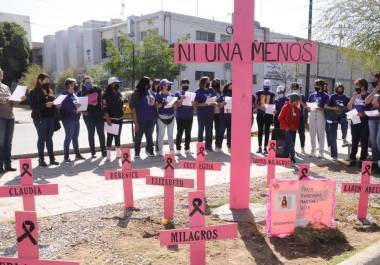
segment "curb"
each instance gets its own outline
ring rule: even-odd
[[[380,250],[379,252],[380,246],[380,240],[378,241],[372,245],[361,251],[357,254],[338,264],[339,265],[379,265],[380,263]]]

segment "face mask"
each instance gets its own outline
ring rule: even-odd
[[[167,91],[170,91],[171,90],[171,86],[168,86],[167,89]]]
[[[344,93],[344,91],[337,91],[335,92],[339,95],[343,95]]]
[[[189,88],[189,86],[185,85],[183,87],[182,85],[182,90],[185,91],[187,91]]]
[[[116,91],[117,90],[120,88],[120,84],[118,83],[117,83],[113,85],[113,87]]]
[[[206,88],[209,88],[210,87],[210,83],[206,83]]]
[[[47,89],[51,88],[50,87],[50,84],[48,83],[44,83],[43,85],[42,83],[42,88]]]
[[[359,93],[357,94],[361,93],[361,89],[362,88],[358,87],[355,89],[356,93]]]
[[[315,91],[319,92],[320,91],[320,87],[316,87],[318,86],[314,87]]]
[[[265,87],[263,88],[265,92],[268,92],[270,89],[270,87]]]
[[[83,86],[87,89],[92,89],[92,83],[84,83],[84,85]]]

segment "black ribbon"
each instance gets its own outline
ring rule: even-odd
[[[205,150],[204,146],[201,146],[199,149],[199,153],[198,151],[197,156],[199,155],[203,155],[201,156],[205,157],[205,152],[204,154]]]
[[[269,150],[267,151],[272,151],[276,152],[275,146],[277,145],[273,142],[271,144],[270,142]]]
[[[171,159],[170,157],[166,159],[166,163],[165,170],[169,168],[169,167],[174,170],[174,168],[172,164],[173,162],[172,157]]]
[[[371,172],[369,171],[371,167],[370,165],[366,165],[364,169],[364,172],[362,172],[363,176],[364,174],[368,174],[369,177],[371,174]]]
[[[308,170],[309,172],[308,168],[303,168],[301,171],[301,175],[299,179],[301,180],[308,177]]]
[[[28,237],[32,243],[33,245],[37,245],[37,241],[34,238],[31,233],[35,228],[35,226],[33,222],[29,220],[25,220],[22,225],[22,229],[24,230],[24,234],[17,238],[17,242],[21,242]],[[29,228],[26,227],[29,226]]]
[[[27,163],[23,164],[22,165],[23,172],[21,173],[21,177],[24,177],[22,176],[27,175],[32,176],[32,174],[33,173],[29,172],[29,168],[30,168],[29,164],[25,164]]]
[[[202,200],[199,198],[195,198],[192,203],[192,204],[194,208],[192,212],[190,213],[190,217],[191,217],[197,212],[198,212],[202,215],[206,214],[201,210],[200,206],[202,205]]]
[[[129,154],[128,153],[124,153],[123,156],[122,164],[123,166],[126,161],[128,164],[131,164],[131,162],[129,158]]]

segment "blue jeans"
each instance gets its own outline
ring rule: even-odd
[[[368,123],[369,129],[369,133],[371,141],[372,149],[373,161],[376,162],[380,160],[380,151],[379,153],[380,147],[380,120],[369,120]]]
[[[87,128],[88,134],[88,139],[91,153],[95,155],[95,129],[97,133],[100,145],[101,151],[104,152],[106,151],[105,143],[104,122],[103,118],[102,117],[96,118],[98,117],[88,116],[88,115],[83,117],[85,123]]]
[[[40,121],[34,120],[33,121],[37,131],[38,137],[37,146],[39,159],[44,159],[44,153],[45,143],[50,159],[54,159],[53,144],[53,140],[52,140],[54,132],[54,126],[55,122],[54,118],[41,118],[41,120]]]
[[[346,140],[347,135],[348,125],[347,119],[345,116],[343,117],[338,118],[337,122],[338,122],[339,125],[340,123],[342,134],[342,139],[345,140]]]
[[[337,135],[338,123],[336,122],[332,123],[327,123],[328,128],[327,128],[329,133],[328,136],[328,141],[330,146],[331,156],[332,158],[336,158],[338,157],[337,146]]]
[[[203,142],[204,138],[204,130],[205,132],[205,143],[206,149],[211,150],[212,148],[212,141],[213,121],[213,114],[209,115],[198,115],[198,140],[199,142]]]
[[[67,119],[66,119],[62,121],[65,132],[64,147],[64,157],[65,159],[69,158],[69,154],[70,144],[72,142],[75,154],[78,155],[80,154],[79,147],[78,138],[80,129],[80,125],[79,120]]]
[[[138,156],[140,155],[141,145],[141,141],[144,134],[145,134],[146,144],[146,150],[149,154],[153,154],[153,133],[156,122],[155,120],[147,121],[143,120],[139,121],[139,131],[135,133],[135,145],[134,143],[135,149],[135,155]]]
[[[227,129],[227,147],[230,148],[231,148],[231,114],[228,114],[222,113],[220,117],[220,127],[217,145],[220,149],[222,146],[225,132]]]
[[[296,136],[296,132],[294,131],[287,130],[286,132],[285,130],[285,138],[286,142],[285,151],[285,155],[293,159],[294,157],[295,159],[295,154],[294,145]]]
[[[14,126],[15,122],[14,119],[10,119],[0,118],[0,169],[2,168],[4,164],[8,166],[11,162],[11,154],[12,142],[14,130]]]

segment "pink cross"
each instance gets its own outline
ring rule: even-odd
[[[222,163],[218,162],[206,162],[205,159],[206,156],[205,151],[205,144],[201,142],[197,142],[197,160],[195,161],[184,161],[186,160],[180,161],[179,167],[183,169],[188,169],[197,170],[197,189],[198,191],[203,190],[205,190],[205,171],[208,170],[216,171],[220,171]]]
[[[33,180],[32,163],[30,159],[23,159],[19,161],[20,165],[20,170],[21,186],[4,186],[0,187],[0,197],[23,197],[23,207],[24,211],[35,211],[35,196],[48,195],[54,195],[58,194],[58,184],[44,184],[34,185]]]
[[[225,63],[232,62],[232,79],[234,83],[234,94],[232,98],[232,136],[231,161],[230,204],[232,209],[248,209],[250,198],[250,167],[251,159],[250,154],[251,148],[250,144],[251,140],[251,110],[250,106],[252,105],[253,69],[252,62],[259,63],[282,63],[313,64],[316,60],[316,45],[312,42],[259,42],[255,40],[254,15],[254,0],[234,0],[233,42],[226,43],[183,43],[175,44],[174,51],[175,62],[183,64],[196,63]]]
[[[189,224],[190,228],[160,231],[160,242],[161,246],[184,244],[190,244],[190,259],[192,265],[201,265],[205,264],[205,258],[206,254],[205,249],[205,245],[206,241],[228,239],[237,237],[237,223],[211,226],[205,226],[205,191],[197,191],[195,192],[189,192],[189,197],[188,201],[189,205]]]
[[[40,260],[39,257],[38,233],[38,229],[36,213],[31,211],[21,211],[23,212],[15,211],[16,221],[16,230],[17,242],[18,258],[0,257],[0,264],[3,265],[55,265],[79,265],[79,262],[62,261],[44,260]]]
[[[164,186],[164,218],[168,220],[173,220],[174,216],[174,187],[190,188],[194,188],[194,180],[191,179],[177,178],[174,177],[174,166],[175,160],[174,156],[170,154],[165,154],[165,169],[164,178],[160,177],[148,176],[146,178],[146,184],[153,185]]]
[[[132,169],[132,163],[130,159],[130,149],[126,148],[121,150],[122,171],[105,171],[105,180],[112,180],[123,179],[124,199],[125,209],[134,209],[133,190],[133,186],[132,179],[143,178],[150,175],[150,169]]]
[[[359,193],[359,201],[357,217],[360,220],[366,219],[368,210],[368,202],[369,194],[380,194],[380,184],[371,184],[370,182],[372,165],[372,161],[363,161],[362,166],[361,183],[342,183],[341,192],[344,193]]]
[[[268,170],[267,175],[267,186],[269,186],[271,180],[275,179],[275,167],[277,166],[281,166],[290,167],[291,165],[291,160],[288,158],[277,158],[276,155],[276,141],[272,140],[268,143],[269,150],[268,148],[268,155],[269,156],[265,157],[254,156],[253,161],[254,164],[263,165],[267,165]]]

